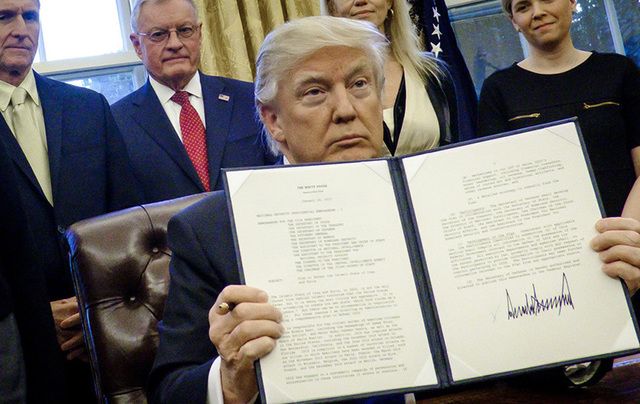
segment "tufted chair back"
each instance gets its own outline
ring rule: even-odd
[[[146,403],[145,384],[156,354],[158,343],[157,323],[161,319],[168,288],[169,277],[168,270],[171,253],[167,245],[167,225],[170,218],[177,212],[203,198],[208,194],[199,194],[136,207],[81,221],[71,226],[66,234],[69,250],[72,275],[79,303],[85,342],[88,348],[96,393],[101,403]]]

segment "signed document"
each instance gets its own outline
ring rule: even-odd
[[[515,135],[409,158],[403,161],[434,299],[451,373],[455,381],[601,355],[608,352],[624,351],[638,346],[638,338],[621,282],[611,279],[601,271],[601,262],[588,243],[597,234],[593,225],[602,216],[575,124],[567,123]]]
[[[265,290],[273,304],[283,312],[285,332],[273,352],[258,362],[258,379],[263,402],[276,403],[333,400],[439,388],[484,378],[638,351],[640,343],[623,283],[603,275],[598,255],[589,248],[596,220],[601,217],[597,195],[576,123],[571,121],[407,157],[343,163],[225,170],[225,177],[243,283]]]

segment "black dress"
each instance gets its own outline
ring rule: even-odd
[[[514,65],[491,75],[484,83],[479,101],[479,137],[576,116],[579,122],[607,216],[619,216],[635,179],[635,175],[630,150],[640,145],[640,72],[631,59],[617,54],[603,54],[594,52],[586,61],[571,70],[558,74],[537,74]]]

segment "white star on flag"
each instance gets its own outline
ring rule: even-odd
[[[433,24],[434,31],[432,32],[432,36],[433,35],[437,36],[440,41],[440,39],[442,34],[440,30],[439,29],[439,24]]]
[[[436,43],[438,44],[431,43],[431,51],[435,54],[436,58],[440,56],[438,55],[443,52],[440,45],[440,42]]]
[[[433,15],[434,19],[436,19],[439,23],[439,17],[441,16],[438,12],[437,7],[433,7],[432,9],[433,11]]]

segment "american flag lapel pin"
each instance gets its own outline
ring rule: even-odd
[[[219,100],[226,102],[228,102],[230,99],[229,95],[223,94],[219,94],[218,97]]]

